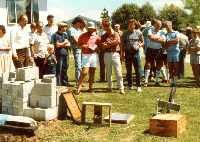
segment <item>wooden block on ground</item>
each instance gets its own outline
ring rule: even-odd
[[[160,136],[172,136],[177,137],[185,131],[186,127],[186,119],[183,115],[177,114],[158,114],[150,119],[150,127],[149,132],[152,134]]]

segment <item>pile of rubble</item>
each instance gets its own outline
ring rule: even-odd
[[[44,74],[43,79],[39,79],[39,71],[37,67],[26,67],[24,68],[20,68],[16,70],[16,72],[5,73],[0,75],[0,96],[1,112],[4,114],[23,116],[27,116],[35,119],[36,120],[50,120],[58,117],[58,105],[59,99],[57,94],[56,93],[56,79],[54,75],[45,75]]]

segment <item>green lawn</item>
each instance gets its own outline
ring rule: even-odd
[[[37,137],[39,141],[59,142],[63,141],[64,142],[200,142],[200,88],[194,88],[194,82],[192,79],[191,67],[187,63],[186,68],[186,75],[185,79],[178,81],[178,86],[176,95],[175,102],[181,104],[181,114],[185,115],[187,119],[187,129],[184,134],[177,138],[163,137],[153,136],[149,134],[145,134],[144,131],[148,129],[149,125],[149,120],[154,112],[155,114],[156,99],[160,98],[167,101],[170,88],[166,85],[162,84],[162,87],[151,87],[143,88],[143,91],[140,95],[136,93],[136,90],[128,91],[126,89],[126,95],[120,95],[118,90],[115,90],[112,94],[108,93],[105,93],[106,83],[100,83],[96,82],[94,85],[97,92],[93,95],[86,92],[77,97],[80,106],[83,101],[89,101],[108,102],[113,104],[112,112],[133,113],[135,116],[134,120],[128,125],[114,124],[110,127],[97,127],[85,125],[75,125],[72,121],[68,120],[62,121],[58,121],[42,122],[37,133]],[[70,64],[69,74],[71,81],[74,77],[74,65],[71,61]],[[99,79],[99,69],[97,69],[96,77],[96,81],[100,80]],[[125,75],[125,68],[122,73]],[[93,111],[91,109],[89,117]],[[86,90],[87,86],[83,89]]]

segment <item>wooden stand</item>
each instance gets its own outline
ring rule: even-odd
[[[159,114],[150,119],[150,133],[155,135],[164,136],[172,136],[177,137],[182,133],[185,131],[186,125],[186,120],[184,116],[179,114]]]
[[[83,102],[82,104],[82,108],[81,121],[82,123],[86,123],[86,107],[87,105],[91,105],[94,106],[94,111],[93,120],[94,124],[103,124],[103,117],[102,115],[103,111],[103,107],[107,107],[109,111],[109,126],[111,126],[111,110],[112,104],[110,103],[106,103],[90,102]]]

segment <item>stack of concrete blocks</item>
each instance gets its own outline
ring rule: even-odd
[[[35,80],[37,80],[39,79],[38,75],[39,73],[39,69],[36,67],[28,67],[24,68],[20,68],[15,71],[17,72],[4,73],[2,76],[2,82],[0,91],[2,100],[2,106],[1,104],[2,112],[2,113],[6,114],[15,115],[23,115],[24,113],[24,109],[27,108],[30,94],[35,84]]]
[[[57,118],[58,114],[58,107],[59,99],[57,94],[56,93],[56,80],[55,75],[44,75],[42,80],[37,80],[33,89],[32,90],[29,101],[30,102],[29,107],[24,110],[24,115],[27,116],[34,118],[36,120],[51,120]]]
[[[9,73],[2,73],[4,74],[0,74],[0,105],[2,106],[2,96],[4,92],[2,88],[4,83],[6,83],[7,82],[9,77]],[[0,108],[0,112],[2,112],[2,108],[1,106]]]

